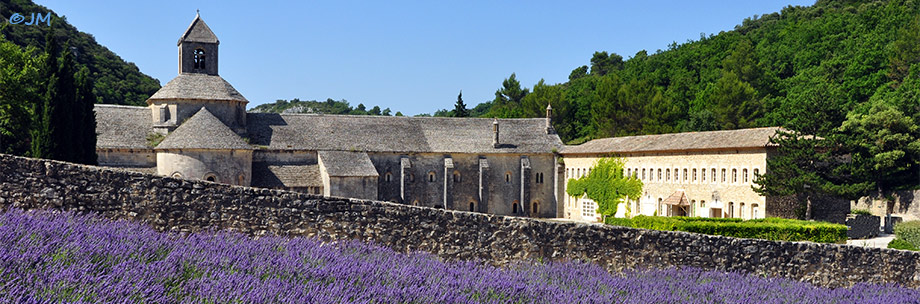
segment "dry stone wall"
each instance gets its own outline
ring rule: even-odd
[[[611,271],[641,267],[689,266],[709,269],[742,271],[771,276],[781,276],[831,287],[852,285],[857,282],[898,283],[912,287],[920,287],[920,253],[905,251],[830,244],[779,242],[627,228],[593,224],[585,224],[442,210],[375,201],[322,197],[305,194],[175,179],[102,168],[0,155],[0,207],[25,209],[46,208],[96,212],[110,218],[144,221],[159,230],[192,232],[215,228],[233,230],[257,236],[269,233],[290,236],[311,236],[329,240],[352,239],[371,241],[402,251],[429,251],[447,259],[479,259],[499,265],[522,259],[565,260],[584,260],[594,262]]]

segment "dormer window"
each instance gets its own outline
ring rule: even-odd
[[[204,50],[199,48],[194,51],[193,56],[194,69],[205,69],[205,65],[206,59],[205,52]]]

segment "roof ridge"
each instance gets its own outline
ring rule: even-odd
[[[342,117],[351,117],[374,118],[388,118],[411,119],[455,119],[459,120],[463,119],[490,120],[497,119],[490,117],[443,117],[421,116],[401,116],[371,115],[349,114],[339,114],[317,113],[280,113],[258,112],[247,112],[247,114],[274,114],[296,116],[319,116]],[[545,120],[545,118],[496,118],[499,120]]]
[[[145,109],[148,107],[144,106],[137,106],[127,105],[107,104],[94,104],[94,107],[118,108],[135,109]]]

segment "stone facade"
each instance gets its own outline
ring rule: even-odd
[[[562,147],[562,143],[549,124],[551,117],[531,119],[438,118],[245,113],[247,99],[218,74],[218,38],[200,17],[196,16],[179,41],[179,74],[148,99],[148,107],[96,105],[99,165],[187,179],[208,180],[226,184],[281,189],[331,196],[382,200],[414,205],[500,214],[539,217],[555,217],[562,211],[557,206],[556,150]],[[156,134],[165,136],[159,146],[148,140]]]
[[[877,194],[870,195],[851,202],[851,208],[868,210],[874,215],[883,217],[888,214],[901,218],[905,221],[920,220],[920,190],[903,190],[892,192],[888,197]]]
[[[600,158],[612,156],[621,157],[625,160],[624,174],[636,177],[644,183],[642,197],[629,199],[624,208],[618,208],[617,217],[640,215],[726,217],[753,219],[775,216],[787,217],[791,215],[767,204],[767,198],[753,191],[755,175],[766,173],[768,153],[774,149],[766,144],[775,128],[672,134],[661,136],[643,136],[616,138],[619,142],[612,147],[567,147],[563,152],[565,164],[565,180],[585,176]],[[596,212],[596,203],[586,198],[577,198],[566,195],[564,206],[566,218],[595,221],[601,218]],[[722,144],[707,147],[686,147],[673,137],[699,136],[704,140],[712,140]],[[739,140],[748,137],[753,133],[764,138],[751,145]],[[667,199],[683,196],[686,204],[671,205]],[[630,145],[648,148],[634,150],[624,149],[619,145]],[[666,144],[674,140],[676,144]]]
[[[374,242],[402,252],[428,251],[446,259],[476,259],[498,265],[526,259],[549,261],[581,260],[595,263],[611,271],[638,268],[695,267],[714,270],[747,272],[759,275],[785,277],[829,287],[849,286],[858,283],[896,283],[915,288],[920,287],[920,252],[843,245],[740,239],[680,232],[658,231],[611,226],[503,216],[472,212],[443,210],[385,202],[327,197],[294,192],[225,185],[200,181],[176,179],[126,171],[0,155],[0,207],[25,209],[48,208],[98,213],[109,218],[143,221],[159,230],[189,232],[213,229],[226,229],[253,235],[271,234],[316,237],[328,240],[354,239]]]

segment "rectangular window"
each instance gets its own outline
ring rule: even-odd
[[[596,206],[594,202],[589,200],[582,200],[582,209],[583,215],[582,213],[583,218],[589,218],[593,219],[596,218],[595,209],[596,211]]]

